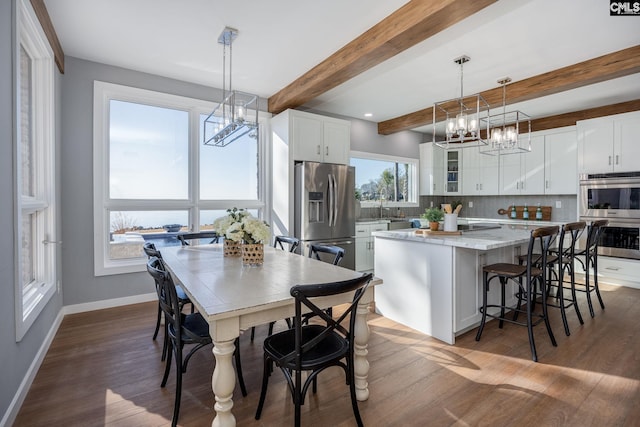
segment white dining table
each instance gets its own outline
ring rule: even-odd
[[[232,411],[233,405],[232,396],[237,381],[232,359],[235,350],[234,341],[244,329],[293,316],[295,311],[294,299],[290,294],[290,289],[293,285],[341,281],[359,277],[361,273],[306,257],[265,246],[264,263],[260,266],[243,266],[240,257],[224,257],[222,244],[164,247],[161,251],[163,258],[175,281],[181,285],[197,309],[207,321],[213,342],[213,353],[216,363],[212,378],[212,388],[215,400],[214,408],[216,413],[211,426],[230,427],[237,425]],[[369,332],[366,317],[369,311],[369,304],[374,301],[374,286],[370,286],[356,309],[356,322],[354,334],[355,372],[356,397],[359,401],[367,400],[369,395],[368,384],[369,363],[367,359]],[[321,302],[325,308],[352,301],[353,292],[328,298]],[[382,282],[375,278],[371,285],[377,285]]]

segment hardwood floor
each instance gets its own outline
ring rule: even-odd
[[[455,346],[450,346],[375,314],[370,314],[369,375],[370,399],[358,405],[366,426],[568,426],[640,426],[640,290],[602,285],[605,311],[597,307],[595,318],[590,318],[583,294],[580,301],[585,324],[580,326],[573,311],[568,315],[572,336],[565,337],[558,309],[551,309],[552,325],[559,347],[551,346],[543,326],[535,328],[540,363],[532,362],[525,328],[507,323],[502,331],[495,322],[488,322],[480,342],[475,342],[475,329],[460,337]],[[159,361],[163,340],[151,341],[157,306],[153,302],[66,316],[37,375],[14,425],[21,426],[170,426],[174,396],[175,374],[173,369],[166,389],[159,387],[165,363]],[[272,375],[262,419],[254,420],[262,373],[261,341],[267,330],[266,326],[257,328],[255,342],[251,343],[247,333],[241,337],[243,368],[249,394],[243,399],[237,387],[234,396],[234,410],[238,426],[291,426],[293,408],[281,373],[277,371]],[[336,369],[321,374],[317,395],[310,394],[303,409],[302,422],[305,426],[355,426],[346,386],[340,370]],[[211,387],[213,357],[209,346],[195,354],[184,377],[180,426],[209,426],[214,414]]]

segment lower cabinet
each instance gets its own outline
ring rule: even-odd
[[[388,224],[386,223],[376,223],[356,224],[356,264],[355,269],[358,271],[369,271],[374,269],[374,239],[371,234],[372,232],[381,231],[386,231],[388,228]]]

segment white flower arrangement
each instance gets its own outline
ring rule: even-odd
[[[250,215],[247,215],[242,218],[240,222],[235,222],[230,225],[225,234],[226,238],[236,242],[243,242],[249,244],[266,243],[270,237],[270,230],[268,224],[261,220]]]
[[[233,209],[227,209],[228,214],[225,216],[216,219],[213,224],[213,229],[221,236],[225,236],[232,224],[241,222],[243,218],[251,214],[243,209],[239,209],[234,207]]]

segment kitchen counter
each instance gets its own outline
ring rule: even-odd
[[[479,309],[482,299],[482,266],[500,262],[513,263],[516,256],[526,252],[530,230],[508,227],[464,232],[460,235],[444,235],[428,236],[416,235],[415,229],[374,232],[375,246],[375,273],[386,285],[376,290],[376,311],[384,316],[450,344],[455,344],[455,337],[477,326],[482,318]],[[516,286],[508,283],[507,304],[515,305]],[[499,301],[499,286],[492,286],[489,295],[490,301]]]

